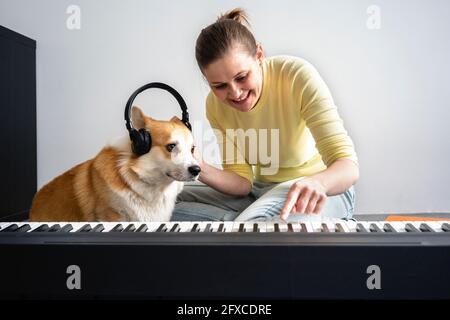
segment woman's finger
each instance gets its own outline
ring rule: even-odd
[[[327,200],[327,196],[323,195],[322,195],[317,202],[317,203],[313,211],[313,213],[317,214],[321,213],[322,210]]]
[[[312,192],[310,189],[305,187],[301,189],[300,194],[298,198],[296,203],[297,209],[296,213],[300,213],[301,214],[305,213],[305,210],[309,202]]]
[[[283,207],[281,210],[280,214],[280,218],[284,220],[288,217],[298,198],[299,192],[300,194],[300,189],[294,184],[290,189],[289,194],[288,192],[287,198]]]
[[[315,211],[314,211],[319,200],[320,200],[320,196],[317,192],[313,191],[310,196],[308,204],[305,210],[305,213],[308,214],[315,213]]]

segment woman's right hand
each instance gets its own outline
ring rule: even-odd
[[[196,161],[197,161],[199,166],[203,169],[204,162],[203,159],[202,154],[200,152],[198,147],[196,145],[194,148],[193,156]]]
[[[217,168],[208,164],[207,162],[203,161],[203,157],[197,147],[194,148],[193,156],[196,160],[201,169],[199,177],[199,181],[202,182],[216,190],[220,192],[235,196],[246,196],[251,190],[251,183],[246,179],[240,176],[233,172],[229,171],[225,171]]]

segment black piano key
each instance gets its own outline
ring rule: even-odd
[[[12,224],[10,225],[4,229],[0,231],[3,232],[16,232],[18,228],[18,225],[16,224]]]
[[[293,228],[292,223],[288,223],[287,225],[288,229],[288,232],[294,232]]]
[[[92,228],[91,227],[89,224],[86,224],[84,225],[75,232],[90,232]]]
[[[121,224],[116,224],[118,225],[114,226],[115,227],[111,229],[111,232],[122,232],[123,228],[123,225]]]
[[[378,226],[377,224],[373,223],[371,223],[369,228],[371,232],[374,232],[379,233],[383,232]]]
[[[420,225],[420,231],[425,232],[435,232],[428,224],[424,223],[423,223],[421,224]]]
[[[198,223],[195,223],[191,229],[191,232],[199,232],[200,231],[199,228]]]
[[[413,224],[409,223],[408,222],[405,226],[406,233],[407,232],[420,232],[420,230],[416,228]]]
[[[146,224],[142,224],[136,231],[137,232],[145,232],[149,229],[148,228]]]
[[[205,228],[204,232],[211,232],[212,231],[211,227],[211,223],[208,223]]]
[[[174,224],[172,228],[171,228],[169,232],[178,232],[180,231],[180,227],[178,223],[177,223],[175,224]]]
[[[224,230],[224,223],[221,223],[219,226],[218,230],[216,231],[219,232],[223,232]]]
[[[166,232],[167,230],[167,226],[163,223],[157,228],[156,232]]]
[[[301,232],[305,232],[306,233],[307,232],[307,228],[305,223],[302,223],[300,224],[301,228]]]
[[[102,232],[104,229],[104,225],[102,224],[97,224],[92,230],[91,232]]]
[[[385,232],[396,233],[397,231],[393,228],[391,224],[387,223],[385,223],[383,227],[383,229]]]
[[[63,226],[58,232],[70,232],[73,228],[74,227],[70,224],[67,224]]]
[[[125,232],[135,232],[135,228],[136,229],[134,224],[130,224],[122,231]]]
[[[443,223],[441,227],[444,232],[450,232],[450,224],[448,223]]]
[[[32,232],[44,232],[48,231],[49,227],[48,224],[43,224],[33,230]]]
[[[344,233],[345,231],[343,227],[340,223],[336,223],[335,230],[335,232]]]
[[[244,223],[240,223],[239,227],[238,232],[245,232]]]
[[[356,228],[357,232],[366,233],[370,232],[360,223],[357,223],[357,224]]]
[[[259,232],[258,224],[256,223],[253,224],[253,228],[252,232],[257,232],[255,233]]]
[[[28,224],[25,224],[21,226],[17,229],[17,232],[26,232],[30,230],[31,228],[32,227]]]
[[[322,223],[321,226],[321,231],[324,232],[330,232],[328,227],[326,223]]]
[[[60,230],[61,228],[61,226],[59,224],[55,224],[53,225],[49,228],[48,232],[56,232]]]
[[[277,223],[275,223],[274,226],[274,232],[280,232],[279,224]]]

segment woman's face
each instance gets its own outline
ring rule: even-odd
[[[250,111],[256,104],[260,97],[262,89],[262,69],[261,65],[263,57],[262,47],[258,45],[256,56],[251,56],[244,50],[237,45],[221,58],[208,65],[203,72],[213,92],[219,100],[232,107],[242,112]]]

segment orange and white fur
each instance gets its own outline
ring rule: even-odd
[[[132,122],[135,129],[145,128],[151,133],[152,141],[152,147],[149,153],[139,156],[132,153],[131,142],[127,135],[106,146],[92,159],[78,165],[54,179],[39,190],[34,197],[30,213],[30,221],[169,221],[175,204],[176,198],[183,188],[183,181],[195,181],[200,171],[197,161],[193,158],[194,141],[191,132],[178,118],[174,117],[169,121],[158,121],[144,115],[138,107],[132,107]]]

